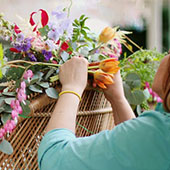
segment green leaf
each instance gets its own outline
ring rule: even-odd
[[[9,105],[10,105],[12,100],[15,100],[15,98],[8,98],[4,99],[5,103]]]
[[[149,99],[150,95],[149,90],[146,88],[143,92],[146,100]]]
[[[74,21],[76,25],[80,25],[78,20],[76,18]]]
[[[138,74],[134,73],[130,73],[128,74],[127,75],[125,80],[126,82],[130,87],[132,89],[137,88],[141,86],[141,80]]]
[[[140,104],[139,106],[138,104],[136,110],[138,115],[140,115],[142,113],[141,108]]]
[[[56,70],[57,69],[51,68],[48,72],[45,77],[45,80],[47,80]]]
[[[142,104],[145,99],[145,97],[142,91],[140,90],[135,90],[132,94],[132,96],[130,96],[130,104],[137,105],[138,105]]]
[[[15,97],[16,95],[16,93],[14,92],[3,92],[2,94],[6,96],[11,96]]]
[[[3,123],[4,125],[7,121],[8,120],[11,118],[11,114],[7,113],[3,113],[2,115],[1,113],[1,119]]]
[[[41,81],[42,77],[43,77],[44,73],[40,72],[38,72],[35,74],[34,75],[31,80],[30,83],[31,84],[33,84],[39,81]]]
[[[25,115],[19,114],[19,117],[27,118],[31,118],[31,116],[27,116]]]
[[[49,83],[47,82],[38,82],[37,84],[42,87],[45,88],[49,88]]]
[[[12,108],[9,106],[11,105],[5,104],[3,106],[6,113],[11,113],[12,112]]]
[[[36,85],[31,85],[30,84],[29,89],[34,92],[43,93],[42,88],[40,86]]]
[[[21,106],[23,111],[21,115],[28,116],[31,111],[29,106],[30,102],[31,101],[25,100],[25,104],[26,103],[25,105],[22,101],[21,104]]]
[[[43,38],[44,35],[45,36],[47,36],[48,33],[50,29],[49,29],[48,25],[44,26],[43,28],[39,28],[38,30]]]
[[[0,106],[3,105],[5,97],[0,97]]]
[[[58,99],[58,93],[55,88],[49,88],[45,90],[45,91],[48,97],[49,96],[51,98]]]
[[[65,62],[68,60],[69,56],[69,54],[67,52],[63,51],[61,55],[62,60]]]
[[[81,15],[79,19],[82,20],[84,20],[82,19],[86,16],[84,15],[85,14]]]
[[[4,153],[9,155],[13,153],[13,149],[10,143],[4,139],[0,144],[0,151]]]
[[[90,28],[86,27],[84,27],[82,28],[90,31]]]
[[[0,107],[0,113],[2,113],[5,109],[2,107]]]
[[[145,99],[145,97],[143,93],[144,92],[140,90],[136,90],[132,91],[131,90],[128,84],[124,83],[123,84],[124,90],[126,99],[128,100],[129,104],[134,105],[138,105],[142,104],[142,103]]]

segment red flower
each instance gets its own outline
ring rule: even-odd
[[[19,34],[21,31],[17,25],[15,23],[14,30],[16,34]]]
[[[66,51],[68,51],[66,50],[70,47],[69,46],[66,42],[62,42],[64,43],[61,45],[61,50]]]
[[[43,27],[47,25],[49,19],[48,15],[46,11],[42,9],[39,9],[40,12],[41,10],[41,23]],[[33,18],[34,17],[32,16],[38,12],[32,12],[30,15],[30,20],[29,21],[32,27],[33,26],[36,24]],[[34,31],[36,31],[38,25],[36,25],[33,30]]]
[[[15,48],[10,48],[11,53],[12,52],[19,53],[21,51],[19,51]]]

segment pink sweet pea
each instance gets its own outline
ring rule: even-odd
[[[33,77],[33,73],[32,70],[27,70],[24,74],[23,78],[27,80],[28,79],[32,78]]]
[[[16,110],[12,110],[11,116],[13,120],[14,119],[15,121],[15,118],[18,118],[18,112]]]
[[[0,130],[0,139],[2,139],[3,138],[5,134],[5,131],[2,127]]]
[[[21,102],[25,103],[24,100],[26,100],[27,96],[26,95],[22,89],[21,88],[17,95],[18,100]]]

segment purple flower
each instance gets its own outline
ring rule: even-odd
[[[24,41],[14,43],[14,48],[15,48],[19,51],[26,52],[30,50],[31,46],[31,41],[32,39],[31,38],[27,38],[23,40]]]
[[[57,31],[56,30],[52,30],[48,32],[48,38],[52,40],[57,41],[59,40],[59,35]]]
[[[64,11],[62,11],[64,10],[60,8],[62,7],[58,7],[55,11],[52,11],[52,16],[55,16],[57,20],[58,19],[63,19],[67,17],[67,13]]]
[[[37,59],[34,54],[30,53],[28,53],[28,57],[29,57],[31,61],[35,61],[36,63]]]
[[[22,42],[24,39],[24,34],[21,32],[18,34],[17,35],[16,41],[18,42]]]
[[[52,56],[52,52],[50,51],[42,50],[42,54],[43,54],[46,61],[49,61]]]
[[[62,31],[66,31],[67,33],[68,38],[71,38],[73,33],[73,29],[72,22],[70,19],[66,19],[62,21],[60,25],[60,28],[64,30]]]

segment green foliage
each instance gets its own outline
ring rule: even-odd
[[[82,40],[81,39],[81,38],[85,38],[83,39],[87,41],[92,41],[92,39],[88,36],[88,32],[86,32],[91,30],[86,26],[85,25],[85,21],[89,18],[84,16],[86,15],[81,15],[79,19],[75,19],[73,23],[74,28],[73,31],[73,42],[78,41]]]
[[[126,76],[124,81],[123,84],[125,95],[125,96],[129,103],[132,107],[134,110],[137,107],[138,112],[140,110],[139,107],[147,98],[146,92],[141,89],[141,80],[138,74],[136,73],[128,73]]]
[[[8,141],[4,139],[5,140],[1,141],[0,146],[0,151],[5,153],[9,155],[13,153],[13,149],[11,145]]]
[[[15,81],[19,80],[22,76],[24,72],[24,69],[23,69],[19,67],[18,68],[14,67],[10,67],[7,71],[5,75],[6,78],[7,76],[7,81],[14,80]]]
[[[21,102],[21,106],[23,111],[21,115],[28,116],[31,111],[29,106],[30,102],[31,101],[25,100],[24,102],[26,103]]]
[[[38,30],[43,38],[45,35],[47,38],[47,35],[50,29],[49,29],[48,25],[44,26],[43,28],[39,28]]]
[[[55,88],[49,88],[45,90],[45,91],[48,97],[49,96],[51,98],[58,99],[58,93]]]
[[[138,74],[140,76],[142,84],[143,87],[145,83],[145,82],[149,82],[151,84],[154,78],[154,76],[158,67],[160,60],[166,55],[161,53],[160,53],[155,50],[140,50],[136,52],[128,57],[126,57],[122,60],[120,61],[121,73],[124,80],[126,76],[126,74],[134,72]]]

